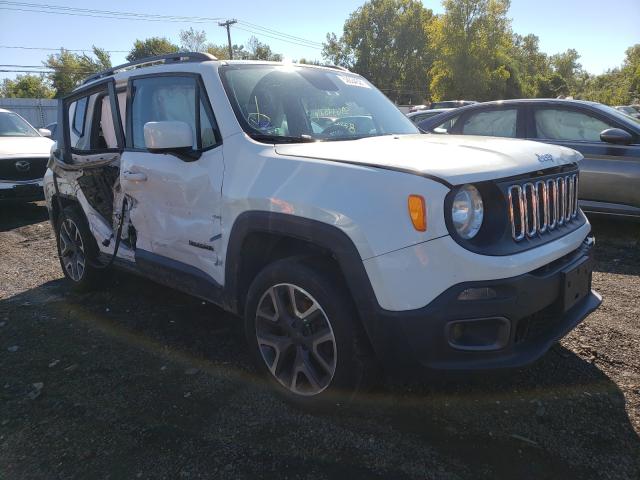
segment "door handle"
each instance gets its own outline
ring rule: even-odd
[[[138,172],[124,171],[123,174],[123,178],[129,181],[135,181],[140,182],[148,180],[146,174],[142,172]]]

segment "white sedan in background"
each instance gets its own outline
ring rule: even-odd
[[[26,201],[38,200],[43,198],[42,182],[53,141],[46,137],[52,134],[46,129],[36,129],[18,114],[0,108],[0,200],[15,199]]]

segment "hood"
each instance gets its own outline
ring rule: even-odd
[[[275,145],[277,154],[351,163],[398,170],[437,178],[453,185],[510,177],[562,165],[578,162],[583,158],[581,154],[569,148],[523,140],[491,137],[440,135],[411,135],[371,137],[358,140]]]
[[[17,155],[22,156],[26,155],[45,156],[49,156],[50,151],[53,141],[45,137],[36,136],[38,137],[0,137],[0,155],[5,156],[10,156]]]

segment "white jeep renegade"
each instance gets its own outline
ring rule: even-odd
[[[407,373],[415,365],[433,369],[488,369],[520,366],[536,360],[599,305],[602,299],[591,290],[592,246],[589,224],[577,203],[579,153],[562,147],[508,139],[423,134],[380,92],[360,76],[338,68],[262,62],[218,61],[205,54],[184,53],[148,59],[96,74],[61,102],[58,121],[63,133],[53,152],[45,179],[45,194],[65,276],[78,287],[88,287],[108,265],[125,269],[212,302],[244,318],[247,338],[260,369],[282,394],[304,405],[326,401],[336,392],[353,394],[377,365],[392,373]]]

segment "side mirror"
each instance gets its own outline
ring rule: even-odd
[[[190,125],[185,122],[177,121],[162,121],[158,122],[149,122],[144,125],[144,134],[145,144],[148,150],[153,153],[167,153],[179,151],[180,152],[191,151],[193,143],[193,133]]]
[[[624,145],[628,145],[632,143],[633,139],[632,135],[626,131],[618,128],[610,128],[612,129],[607,129],[601,132],[600,137],[601,141],[614,144]]]
[[[49,129],[43,128],[39,128],[38,131],[43,137],[46,137],[51,138],[52,134],[52,133]]]

